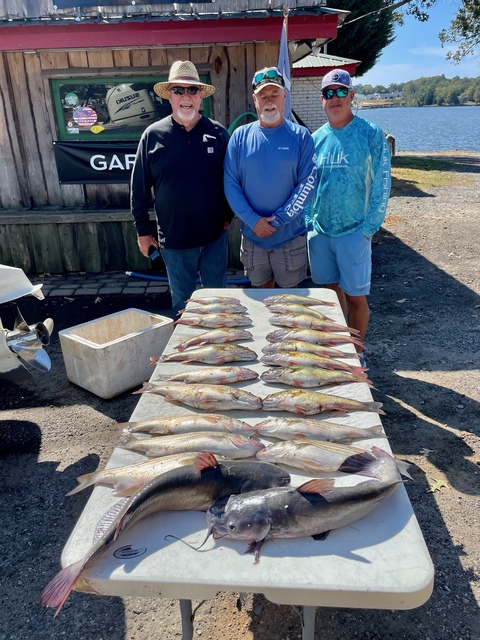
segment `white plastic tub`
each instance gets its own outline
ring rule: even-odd
[[[154,368],[150,366],[150,357],[161,354],[175,327],[171,318],[132,308],[60,331],[59,336],[67,374],[70,381],[104,399],[109,399],[141,384],[149,379],[154,372]]]

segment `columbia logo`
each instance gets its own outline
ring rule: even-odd
[[[289,147],[278,147],[279,150],[289,150]]]

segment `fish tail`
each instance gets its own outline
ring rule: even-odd
[[[96,472],[91,472],[87,474],[82,475],[76,478],[79,485],[65,495],[68,496],[73,495],[94,484],[95,484],[97,475],[98,475],[98,471],[94,471]]]
[[[54,617],[58,615],[66,600],[73,589],[78,578],[86,562],[82,559],[68,566],[57,573],[44,589],[37,600],[37,603],[50,607],[57,607]]]
[[[378,461],[377,457],[372,453],[367,451],[361,453],[352,455],[345,459],[338,469],[338,471],[345,473],[352,473],[376,478],[378,477],[369,470],[370,466],[377,463]]]
[[[153,385],[148,382],[144,382],[141,389],[140,389],[136,391],[132,392],[132,394],[141,394],[151,392],[153,388]]]
[[[370,436],[368,437],[380,437],[387,438],[386,434],[383,432],[382,425],[376,425],[366,429],[365,428],[365,432]]]
[[[377,402],[364,402],[363,405],[364,403],[365,410],[371,412],[375,412],[382,415],[386,415],[384,411],[380,408],[383,406],[383,403]]]

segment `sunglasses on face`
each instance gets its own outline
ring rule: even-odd
[[[347,96],[350,90],[348,88],[344,87],[340,87],[340,88],[333,89],[331,88],[322,90],[322,95],[325,100],[329,100],[333,98],[335,94],[338,98],[343,98]]]
[[[176,95],[184,95],[186,91],[187,95],[196,95],[199,91],[203,90],[202,89],[196,86],[186,87],[175,86],[170,88],[170,92],[171,91]]]
[[[253,83],[255,85],[264,80],[271,79],[279,79],[283,84],[283,78],[280,74],[276,69],[271,69],[259,72],[254,76]]]

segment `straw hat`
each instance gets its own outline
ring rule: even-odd
[[[153,89],[157,95],[164,99],[168,99],[168,87],[176,83],[181,84],[199,86],[204,92],[204,98],[211,96],[215,92],[215,87],[201,82],[195,65],[189,61],[175,61],[170,68],[169,77],[167,82],[160,82],[154,85]]]

